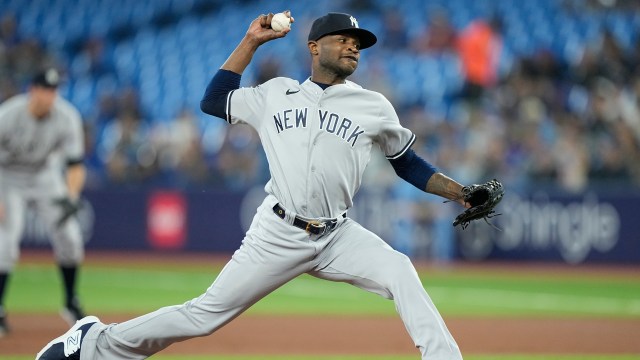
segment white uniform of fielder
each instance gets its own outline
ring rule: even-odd
[[[60,216],[60,209],[53,200],[68,195],[67,187],[59,161],[55,156],[77,159],[82,159],[84,152],[83,131],[79,113],[70,103],[59,97],[54,102],[50,118],[42,121],[32,118],[26,110],[28,95],[22,94],[8,100],[0,107],[0,172],[2,188],[1,196],[5,205],[6,219],[0,227],[5,241],[0,242],[0,246],[5,250],[0,252],[0,270],[8,270],[14,267],[19,255],[19,242],[24,226],[24,211],[27,204],[32,205],[46,225],[51,237],[56,259],[60,263],[75,264],[81,261],[83,256],[83,246],[78,223],[75,219],[71,219],[58,229],[56,222]]]
[[[84,245],[78,221],[74,216],[62,221],[63,209],[56,201],[71,197],[62,164],[69,163],[74,172],[74,181],[79,192],[84,184],[84,166],[82,162],[84,154],[84,138],[81,116],[74,106],[56,94],[59,74],[53,68],[35,76],[28,93],[17,95],[0,104],[0,334],[9,330],[3,311],[4,299],[9,276],[19,258],[21,240],[25,224],[25,209],[30,206],[45,226],[51,241],[56,261],[61,271],[65,301],[62,310],[63,317],[72,324],[84,316],[76,298],[76,273],[84,255]],[[33,113],[41,113],[38,117]]]

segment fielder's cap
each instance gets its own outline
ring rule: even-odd
[[[53,89],[57,88],[60,82],[60,74],[56,69],[52,68],[48,68],[43,71],[39,72],[33,77],[31,82],[32,86],[36,86]]]
[[[327,35],[345,32],[356,34],[360,41],[360,48],[363,49],[370,47],[377,42],[376,36],[370,31],[360,28],[357,20],[351,15],[343,13],[335,13],[331,12],[315,20],[311,27],[308,38],[309,41],[315,41]]]

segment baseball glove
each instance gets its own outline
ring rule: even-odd
[[[59,228],[63,226],[69,218],[76,215],[80,209],[80,201],[74,201],[67,197],[61,197],[63,198],[53,199],[54,203],[61,208],[61,214],[62,214],[57,222],[57,227]]]
[[[504,192],[503,186],[496,178],[483,184],[475,184],[463,187],[461,199],[472,206],[467,209],[456,217],[453,223],[453,226],[461,225],[464,230],[471,222],[482,218],[491,226],[499,230],[497,227],[487,221],[487,219],[502,214],[496,214],[494,209],[502,199]]]

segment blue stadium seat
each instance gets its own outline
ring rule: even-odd
[[[218,3],[219,9],[206,14],[191,12],[198,5],[211,4],[201,0],[164,0],[142,1],[120,0],[34,0],[26,7],[23,0],[0,0],[0,9],[17,13],[21,34],[35,35],[53,48],[62,48],[74,41],[93,36],[104,37],[108,43],[114,31],[131,26],[133,37],[108,45],[114,49],[108,53],[116,70],[115,81],[101,79],[79,79],[68,89],[75,99],[86,103],[87,96],[96,96],[95,83],[101,89],[125,82],[136,84],[147,107],[161,108],[163,112],[175,112],[180,105],[179,97],[196,103],[210,78],[243,35],[243,31],[235,31],[241,23],[243,28],[256,13],[290,8],[299,22],[293,26],[300,31],[308,24],[310,14],[345,8],[344,4],[336,0],[302,3],[279,0],[270,2],[266,11],[262,2]],[[635,43],[640,25],[640,15],[611,12],[605,15],[587,13],[576,15],[567,15],[557,0],[520,1],[516,0],[454,0],[410,1],[376,0],[379,8],[396,9],[404,13],[410,36],[416,36],[435,9],[445,9],[456,29],[461,29],[474,19],[500,13],[505,23],[504,50],[500,59],[501,71],[506,72],[517,56],[530,54],[544,46],[565,59],[575,57],[587,43],[597,40],[604,26],[608,27],[625,47],[629,48]],[[463,82],[459,61],[453,54],[440,57],[415,57],[406,53],[388,55],[386,68],[391,78],[398,79],[398,96],[408,102],[429,101],[438,102],[459,90]],[[306,63],[300,60],[306,53],[303,45],[292,47],[299,39],[293,36],[289,39],[274,42],[260,51],[256,58],[285,54],[285,62],[294,64],[284,69],[287,75],[302,80],[308,75]],[[383,23],[379,15],[366,11],[358,15],[359,21],[375,32],[381,35]],[[177,18],[177,22],[159,30],[152,21],[158,16],[170,12]],[[70,58],[69,68],[73,76],[80,75],[85,65],[82,58]],[[249,84],[255,77],[255,68],[251,65],[243,78],[243,84]],[[376,48],[375,56],[386,55]],[[368,66],[366,56],[360,66]]]

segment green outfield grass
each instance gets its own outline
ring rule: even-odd
[[[465,267],[424,268],[419,273],[425,287],[444,316],[559,317],[591,317],[640,319],[640,278],[629,274],[584,272],[573,271],[569,274],[546,271],[511,271],[494,267]],[[201,261],[188,264],[168,261],[162,262],[110,265],[103,262],[93,263],[89,261],[83,269],[80,280],[80,290],[84,305],[88,311],[102,315],[127,313],[132,314],[145,313],[167,305],[182,303],[201,294],[211,283],[220,269],[220,264],[208,265]],[[248,311],[254,314],[276,314],[395,315],[394,303],[346,284],[330,282],[303,275],[272,293]],[[6,302],[8,313],[56,313],[60,307],[61,297],[60,280],[57,269],[52,263],[20,262],[10,282]],[[416,355],[370,356],[314,356],[308,355],[290,356],[179,356],[159,355],[152,358],[162,360],[308,360],[404,360],[415,359]],[[465,355],[466,360],[639,360],[640,355],[523,355]],[[7,360],[28,360],[33,356],[2,356]]]
[[[241,356],[235,357],[191,357],[187,358],[183,357],[178,357],[156,356],[157,360],[251,360],[415,360],[417,356],[302,356],[252,357]],[[465,356],[465,360],[639,360],[640,356],[628,355],[630,356],[589,356],[582,355],[578,356],[556,355],[543,355],[533,356],[511,355],[493,355],[489,356]]]
[[[153,356],[152,359],[165,360],[415,360],[417,356],[309,356],[305,355],[295,356],[283,356],[278,356]],[[582,355],[539,355],[535,356],[515,355],[492,355],[488,356],[465,356],[465,360],[639,360],[640,356],[634,355],[608,355],[604,356]],[[10,356],[2,359],[11,360],[32,360],[33,356]]]
[[[214,360],[304,360],[392,360],[415,360],[417,356],[323,356],[289,356],[267,357],[260,356],[261,357],[208,357],[205,359]],[[557,360],[638,360],[639,356],[558,356],[553,355],[535,356],[505,355],[503,356],[490,355],[492,356],[466,356],[465,360]],[[187,360],[185,357],[172,357],[158,356],[158,360]],[[189,358],[188,360],[204,360],[204,356],[197,358]]]
[[[551,273],[526,275],[521,272],[513,273],[464,269],[446,270],[433,269],[419,272],[425,287],[443,315],[481,316],[551,316],[640,318],[640,277],[593,276],[589,274],[566,276]],[[80,292],[86,308],[103,314],[114,313],[138,313],[151,311],[163,306],[184,302],[199,295],[210,285],[219,268],[200,264],[176,266],[156,264],[145,267],[118,266],[114,267],[86,264],[80,277]],[[392,302],[344,283],[334,283],[304,275],[277,290],[255,305],[249,312],[263,314],[305,314],[396,315]],[[25,263],[19,265],[11,281],[6,305],[9,312],[58,312],[60,305],[60,280],[56,268],[50,264]]]

